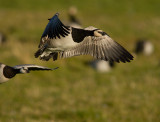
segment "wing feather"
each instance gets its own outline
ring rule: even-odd
[[[66,26],[62,23],[58,17],[58,13],[56,13],[50,20],[49,18],[49,22],[46,27],[41,37],[41,41],[40,42],[39,47],[43,47],[42,46],[44,43],[42,39],[42,38],[46,37],[50,39],[56,38],[54,39],[59,38],[60,40],[61,36],[63,37],[68,36],[70,30],[68,26]]]
[[[85,39],[75,47],[70,49],[63,52],[63,56],[61,55],[62,58],[73,57],[71,56],[82,55],[90,55],[97,59],[102,59],[108,61],[113,61],[120,62],[120,61],[125,63],[126,62],[130,62],[130,60],[133,60],[133,57],[128,51],[115,41],[111,39],[108,35],[106,35],[104,36],[99,37],[91,36],[85,37]]]
[[[60,35],[63,36],[65,34],[67,36],[69,32],[70,29],[62,23],[58,17],[58,14],[55,14],[50,20],[49,18],[49,22],[46,27],[42,35],[42,37],[47,36],[47,34],[49,38],[56,38],[56,37],[60,38],[59,34]]]
[[[16,69],[20,69],[24,67],[31,71],[34,70],[54,70],[58,68],[59,67],[54,68],[50,68],[42,66],[31,64],[24,64],[22,65],[17,65],[12,68]]]

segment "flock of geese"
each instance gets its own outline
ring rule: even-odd
[[[47,61],[51,59],[54,61],[59,59],[60,58],[65,58],[82,55],[89,55],[93,56],[97,63],[98,62],[108,63],[108,64],[113,66],[115,61],[116,62],[121,62],[125,63],[130,61],[133,60],[133,56],[122,46],[117,42],[112,39],[107,33],[102,30],[92,26],[90,26],[86,28],[81,28],[80,22],[76,20],[72,14],[70,17],[71,22],[72,20],[72,24],[68,25],[63,24],[59,17],[59,13],[56,13],[52,18],[48,19],[49,21],[41,37],[39,45],[37,50],[34,54],[35,58],[39,58],[41,60]],[[37,65],[30,64],[18,65],[12,67],[4,64],[0,62],[0,83],[2,83],[7,81],[12,78],[17,74],[21,74],[28,73],[31,71],[40,70],[50,70],[50,71],[54,70],[58,68],[50,68]],[[104,65],[100,67],[104,68]]]

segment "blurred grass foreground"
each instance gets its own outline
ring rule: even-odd
[[[34,122],[38,121],[43,122],[160,122],[160,54],[159,56],[160,48],[160,14],[159,10],[160,4],[159,0],[136,0],[132,1],[124,0],[120,1],[110,0],[82,0],[78,1],[70,0],[67,1],[63,0],[11,0],[0,0],[0,32],[4,33],[6,37],[6,42],[0,45],[0,62],[13,66],[19,64],[34,64],[52,67],[61,67],[57,70],[52,72],[34,72],[24,75],[19,75],[8,82],[0,85],[0,121],[3,122]],[[53,16],[56,12],[60,12],[60,17],[63,22],[68,22],[68,8],[73,5],[76,6],[78,10],[77,16],[80,20],[84,28],[91,25],[101,29],[108,33],[113,39],[117,41],[133,54],[137,38],[144,38],[149,40],[154,46],[154,53],[149,56],[144,56],[143,54],[135,56],[134,61],[125,64],[121,63],[117,64],[109,73],[99,73],[84,63],[93,59],[89,56],[81,56],[58,60],[54,62],[52,61],[45,62],[34,58],[34,53],[37,49],[41,35],[48,21],[47,19]]]

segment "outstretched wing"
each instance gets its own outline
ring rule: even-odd
[[[130,60],[133,60],[133,57],[128,51],[115,41],[111,39],[108,35],[104,35],[104,36],[97,37],[93,36],[89,36],[85,38],[84,39],[80,44],[75,47],[60,53],[60,57],[65,58],[74,56],[79,55],[90,55],[97,59],[99,59],[109,61],[114,61],[119,62],[121,61],[125,63],[126,62],[130,62]]]
[[[60,20],[58,17],[59,14],[57,12],[51,19],[49,19],[48,18],[49,22],[46,27],[41,37],[41,41],[39,46],[40,48],[43,44],[47,43],[45,42],[47,41],[54,38],[57,39],[55,38],[60,38],[60,36],[64,37],[68,35],[70,33],[69,30],[70,30],[69,27],[65,26]]]
[[[25,69],[26,67],[29,71],[40,70],[54,70],[58,69],[58,67],[54,68],[50,68],[42,66],[31,64],[25,64],[21,65],[17,65],[12,68],[19,69],[20,69],[24,67]]]
[[[60,38],[60,36],[63,36],[64,37],[68,35],[69,33],[69,31],[70,29],[62,23],[58,17],[59,14],[57,12],[50,20],[49,18],[49,22],[46,27],[42,35],[42,38],[48,35],[48,38],[56,38],[56,37]]]

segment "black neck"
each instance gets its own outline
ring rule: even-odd
[[[74,41],[79,43],[79,42],[83,41],[83,39],[87,36],[94,36],[94,30],[86,30],[72,27],[72,37]]]
[[[86,30],[85,32],[86,36],[94,36],[94,30]]]
[[[21,73],[20,72],[18,69],[14,69],[14,68],[9,66],[5,66],[3,70],[3,74],[6,78],[10,78],[14,77],[17,73]]]

